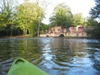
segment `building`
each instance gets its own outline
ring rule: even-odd
[[[87,35],[85,31],[84,32],[84,27],[81,25],[79,25],[75,27],[63,28],[60,26],[54,26],[48,29],[45,34],[40,34],[40,37],[56,37],[63,36],[67,37],[68,36],[81,37],[86,37]]]

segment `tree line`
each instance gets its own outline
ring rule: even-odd
[[[93,28],[87,31],[90,36],[95,38],[99,38],[100,40],[100,0],[94,0],[95,2],[95,6],[92,8],[91,9],[89,13],[90,13],[90,17],[87,18],[88,22],[87,24],[89,24],[87,25],[92,27]]]
[[[30,2],[27,0],[23,0],[25,1],[21,4],[16,4],[17,2],[17,0],[16,1],[14,0],[0,0],[0,5],[1,3],[0,8],[0,32],[1,36],[6,35],[24,35],[29,34],[31,36],[37,36],[35,35],[39,36],[40,32],[40,29],[41,27],[43,31],[44,30],[42,26],[43,26],[45,25],[41,22],[44,17],[45,13],[44,15],[44,10],[43,8],[39,6],[39,2],[38,0],[35,2]],[[46,28],[46,27],[47,26],[43,27]]]
[[[84,25],[84,27],[91,26],[95,26],[95,28],[93,28],[97,31],[93,33],[98,33],[95,35],[98,35],[100,29],[98,29],[99,24],[97,20],[95,19],[98,18],[99,20],[100,16],[99,14],[100,14],[99,10],[100,6],[100,2],[99,0],[95,0],[97,6],[95,6],[95,7],[91,9],[90,14],[91,16],[87,18],[84,18],[81,13],[72,14],[70,7],[63,3],[61,3],[55,6],[53,10],[52,15],[50,18],[50,24],[47,25],[42,22],[42,21],[45,17],[46,13],[45,15],[46,7],[45,9],[46,5],[46,2],[44,5],[44,1],[42,2],[39,1],[41,0],[36,0],[33,2],[28,1],[30,0],[23,0],[25,1],[21,4],[18,3],[17,0],[0,0],[0,36],[6,36],[23,35],[27,35],[27,34],[31,36],[38,36],[42,33],[46,33],[45,32],[49,27],[53,26],[57,26],[62,25],[60,26],[69,28],[71,26]],[[91,32],[92,34],[94,30],[91,30],[87,32],[92,36],[96,36],[91,34]]]
[[[68,28],[72,26],[83,25],[85,26],[86,24],[86,17],[85,19],[82,15],[82,13],[80,13],[72,14],[70,7],[63,3],[59,4],[54,8],[51,18],[50,16],[50,25],[55,26],[56,25],[60,26],[58,25],[62,25],[62,27],[67,27]]]

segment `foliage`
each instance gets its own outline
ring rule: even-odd
[[[86,19],[82,17],[82,13],[77,13],[73,15],[74,26],[81,25],[85,25]]]
[[[0,26],[1,28],[6,26],[10,24],[12,24],[12,20],[13,16],[12,18],[13,14],[13,7],[14,9],[12,2],[13,4],[13,0],[0,0],[1,3],[0,8]]]
[[[35,2],[29,2],[29,0],[24,0],[24,3],[23,3],[19,5],[17,4],[16,0],[0,0],[0,34],[3,33],[1,34],[6,33],[3,35],[9,35],[9,34],[11,35],[22,34],[22,33],[26,35],[26,34],[30,34],[32,36],[39,35],[41,30],[40,31],[40,27],[42,30],[43,28],[44,27],[45,28],[44,24],[43,26],[42,28],[41,22],[44,16],[44,11],[46,7],[44,7],[46,5],[46,1],[45,0],[42,2],[40,4],[40,0],[36,0]],[[43,6],[44,1],[45,1],[45,3]],[[41,5],[42,7],[40,7]],[[46,29],[43,30],[44,31]]]
[[[51,25],[62,25],[62,27],[68,27],[72,25],[73,23],[73,16],[69,7],[62,3],[60,4],[59,4],[55,7],[51,18],[50,19]]]
[[[96,6],[91,9],[90,12],[91,17],[88,19],[88,25],[93,27],[93,29],[87,32],[93,37],[100,38],[100,23],[96,20],[99,19],[100,21],[100,0],[95,0],[95,2]]]
[[[90,14],[91,14],[93,18],[99,18],[100,20],[100,0],[95,0],[95,2],[96,6],[91,9]]]
[[[40,29],[40,33],[43,34],[45,34],[47,29],[51,28],[50,27],[50,25],[48,25],[41,23]]]
[[[38,22],[42,20],[43,16],[43,12],[41,8],[41,7],[38,6],[38,3],[30,3],[26,1],[18,7],[16,13],[16,17],[17,15],[16,20],[18,24],[18,27],[23,30],[24,34],[27,34],[29,31],[29,34],[35,35],[36,33],[35,34],[36,31],[34,30],[37,30],[38,24]]]
[[[100,23],[95,23],[95,26],[91,26],[94,28],[89,30],[87,32],[90,37],[99,38],[100,38]]]
[[[10,35],[12,35],[12,30],[12,29],[14,25],[14,20],[13,22],[14,16],[13,18],[15,7],[16,3],[15,5],[16,1],[17,0],[0,0],[0,32],[4,32],[7,33],[8,36],[8,31]],[[3,35],[4,35],[4,34],[3,33]],[[11,33],[11,34],[10,34],[10,33]]]
[[[87,25],[89,26],[93,26],[97,25],[97,21],[91,16],[87,18]]]

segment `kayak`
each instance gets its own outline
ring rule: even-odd
[[[48,74],[42,70],[37,67],[26,60],[22,58],[18,58],[16,59],[15,59],[13,63],[12,64],[12,65],[7,74],[8,75],[50,75]]]

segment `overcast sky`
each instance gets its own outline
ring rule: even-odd
[[[95,6],[95,4],[94,0],[51,0],[52,3],[52,5],[48,6],[46,13],[46,18],[42,21],[47,24],[49,23],[49,18],[51,15],[51,14],[53,11],[54,6],[60,3],[64,3],[70,7],[73,14],[78,13],[82,13],[83,15],[83,17],[85,17],[89,16],[89,12],[91,8]],[[18,0],[21,1],[23,0]],[[33,1],[35,0],[30,0]],[[49,1],[50,1],[50,0],[46,0]]]

